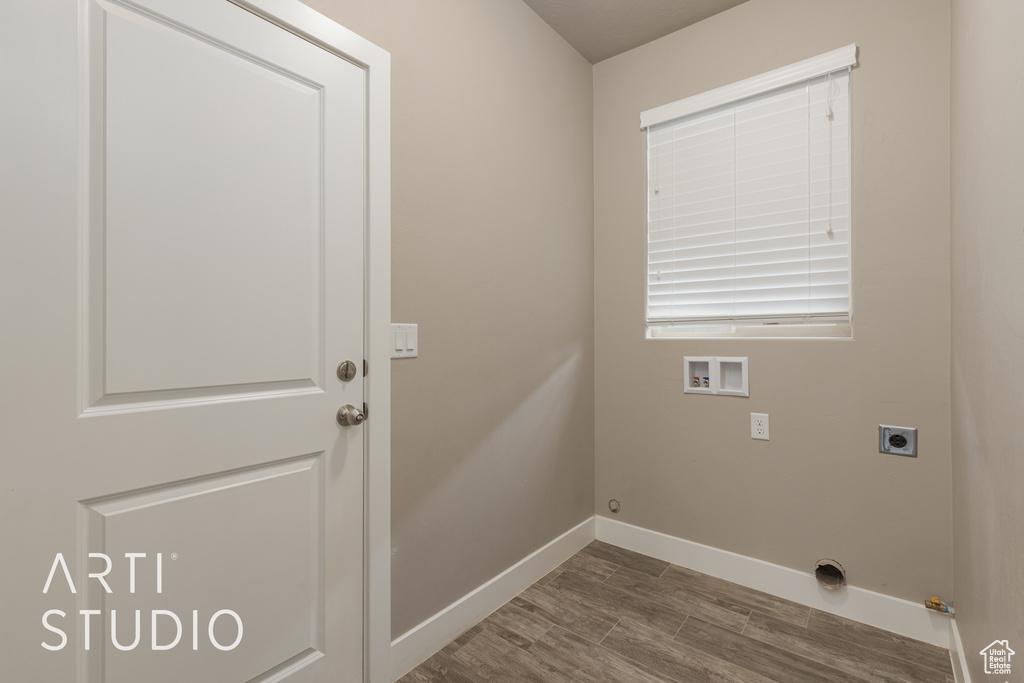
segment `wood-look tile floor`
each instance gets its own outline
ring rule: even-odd
[[[400,679],[400,683],[498,683],[607,683],[657,682],[662,683],[806,683],[954,683],[948,651],[648,557],[596,541]]]

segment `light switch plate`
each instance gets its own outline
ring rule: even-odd
[[[411,358],[418,357],[418,324],[404,324],[392,323],[392,358]]]

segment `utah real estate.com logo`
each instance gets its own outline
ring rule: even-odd
[[[1011,674],[1011,658],[1015,653],[1009,646],[1008,641],[1004,639],[994,641],[980,652],[984,660],[984,673],[993,675],[1008,676]]]

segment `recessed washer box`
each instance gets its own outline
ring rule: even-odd
[[[717,395],[749,396],[748,377],[748,357],[689,357],[684,357],[686,385],[684,391],[690,393]]]
[[[714,394],[712,384],[713,373],[711,372],[713,357],[684,357],[684,364],[686,372],[686,382],[685,393]]]
[[[724,358],[716,358],[718,381],[718,390],[716,394],[749,397],[747,363],[748,359],[744,357],[726,357]]]

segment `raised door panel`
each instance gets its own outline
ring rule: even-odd
[[[141,5],[100,0],[89,4],[85,177],[86,218],[82,232],[82,412],[93,413],[226,399],[323,391],[327,376],[327,278],[345,288],[350,302],[361,300],[364,141],[342,132],[364,124],[365,73],[359,68],[228,3],[179,3],[151,0]],[[362,342],[358,323],[340,331],[349,341]],[[341,240],[337,231],[341,224],[358,226]],[[342,272],[327,273],[326,263]]]
[[[83,569],[100,577],[82,577],[81,610],[92,610],[89,649],[83,648],[90,680],[112,683],[172,683],[183,680],[268,681],[287,669],[299,670],[324,656],[324,601],[323,453],[316,453],[146,490],[82,502],[82,524],[91,556]]]
[[[321,262],[321,88],[222,44],[138,15],[125,17],[107,13],[105,36],[104,198],[103,242],[104,394],[116,394],[301,380],[319,382]]]

